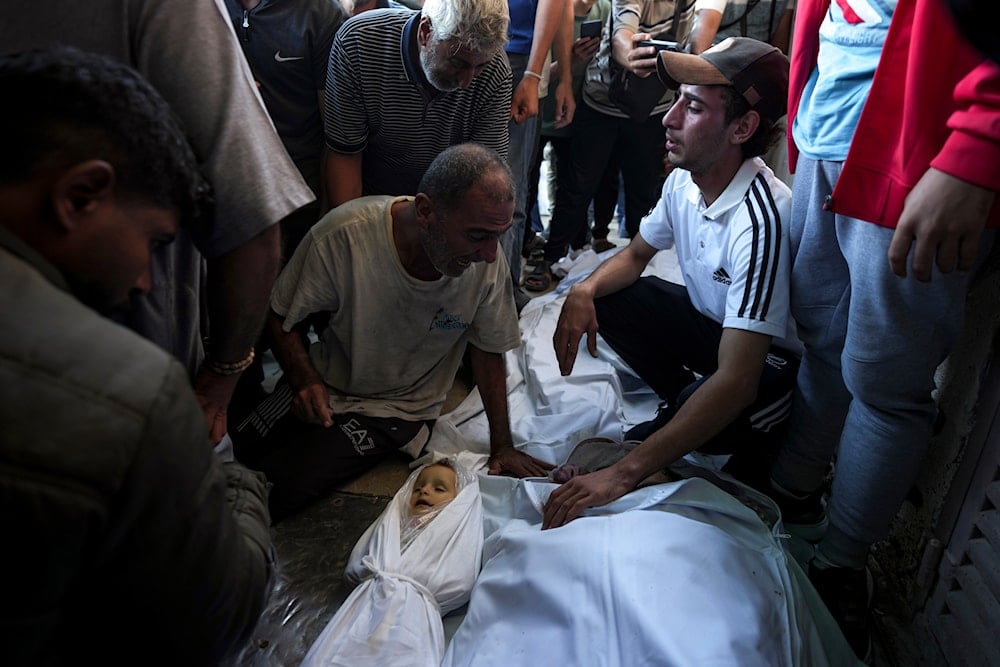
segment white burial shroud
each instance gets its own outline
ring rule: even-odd
[[[559,528],[541,531],[541,510],[556,485],[546,481],[480,477],[487,526],[482,569],[463,620],[451,640],[441,667],[517,667],[558,665],[596,667],[705,667],[861,667],[804,575],[780,543],[781,521],[769,529],[757,512],[705,479],[695,478],[640,488],[604,506],[586,509],[583,516]],[[772,501],[745,488],[762,512],[778,516]]]
[[[441,617],[466,603],[480,567],[483,542],[483,517],[479,488],[474,474],[460,464],[453,462],[458,477],[458,494],[452,501],[433,510],[435,516],[422,515],[419,527],[414,525],[408,509],[409,496],[420,469],[414,470],[382,514],[361,537],[352,552],[345,574],[346,579],[360,582],[324,629],[305,657],[302,666],[357,667],[367,665],[410,667],[439,665],[446,649]]]

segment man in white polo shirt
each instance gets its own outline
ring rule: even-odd
[[[787,229],[791,193],[759,158],[771,142],[775,123],[785,112],[789,63],[778,49],[749,38],[731,38],[699,55],[663,51],[657,73],[681,94],[663,119],[668,157],[676,167],[665,182],[660,200],[629,244],[568,293],[553,341],[562,374],[571,373],[580,342],[585,334],[589,351],[595,357],[597,332],[665,402],[654,420],[631,429],[625,437],[643,442],[616,464],[594,473],[573,478],[551,494],[544,511],[543,528],[557,527],[575,518],[587,507],[605,504],[634,489],[642,480],[692,451],[732,451],[732,446],[755,441],[786,419],[797,365],[794,323],[789,313],[790,256]],[[657,251],[675,247],[686,287],[640,275]]]

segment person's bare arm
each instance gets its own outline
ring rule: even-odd
[[[269,296],[279,267],[281,251],[280,240],[280,226],[275,224],[235,249],[207,262],[207,284],[212,360],[225,364],[238,362],[248,356],[260,334]],[[193,382],[194,389],[207,421],[211,443],[218,443],[227,431],[227,409],[240,374],[220,375],[210,371],[207,364],[200,368]]]
[[[293,392],[292,411],[303,421],[328,427],[333,426],[333,414],[329,406],[329,390],[322,377],[310,359],[306,334],[308,322],[301,322],[286,332],[283,327],[285,318],[270,309],[267,324],[273,340],[273,350]]]
[[[771,336],[737,329],[724,329],[719,349],[719,368],[689,398],[670,421],[614,465],[594,473],[573,478],[554,491],[544,507],[543,529],[558,527],[576,518],[588,507],[606,504],[633,490],[642,480],[696,449],[717,434],[755,400],[760,378],[771,341]]]
[[[620,28],[614,32],[611,41],[612,48],[611,53],[612,58],[620,65],[627,68],[629,67],[629,61],[628,54],[633,50],[632,37],[636,34],[633,30],[626,28]]]
[[[568,0],[540,0],[536,9],[533,38],[526,71],[540,76],[561,21],[565,19]],[[538,88],[540,81],[536,76],[525,74],[515,87],[512,98],[510,118],[519,124],[538,114],[539,102]]]
[[[329,210],[347,202],[362,196],[362,165],[363,153],[349,154],[340,153],[328,149],[325,162],[326,204],[327,208],[320,213],[324,214]]]
[[[562,375],[569,375],[572,371],[578,351],[580,340],[586,334],[588,350],[593,358],[597,356],[596,334],[598,329],[594,303],[595,298],[613,293],[635,282],[657,251],[637,234],[628,246],[601,264],[587,279],[571,288],[562,307],[553,339],[553,347]]]
[[[694,21],[692,25],[689,42],[692,54],[699,54],[708,49],[711,45],[717,34],[722,18],[722,13],[713,9],[699,9],[694,16]]]
[[[469,348],[469,358],[474,380],[480,392],[490,429],[490,455],[488,467],[489,474],[507,474],[519,477],[544,476],[553,466],[521,452],[514,448],[510,427],[506,387],[506,373],[503,355],[484,351],[470,344]]]
[[[553,41],[553,52],[555,60],[570,63],[573,53],[574,39],[573,35],[574,29],[573,3],[568,0],[564,2],[564,15],[560,18]],[[575,99],[572,86],[572,76],[558,78],[555,90],[555,128],[565,127],[571,123],[575,113]]]

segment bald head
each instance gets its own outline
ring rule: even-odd
[[[441,153],[431,164],[421,180],[418,191],[430,198],[440,215],[453,210],[472,188],[478,187],[489,200],[499,203],[514,202],[515,187],[508,165],[495,151],[475,143],[465,143],[450,147]]]

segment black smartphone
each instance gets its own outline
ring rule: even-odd
[[[639,42],[638,47],[652,47],[656,48],[657,52],[665,50],[674,51],[678,51],[678,47],[677,42],[662,40],[646,40]]]
[[[580,31],[580,38],[596,37],[600,37],[603,21],[597,20],[590,21],[586,21],[581,24]]]

